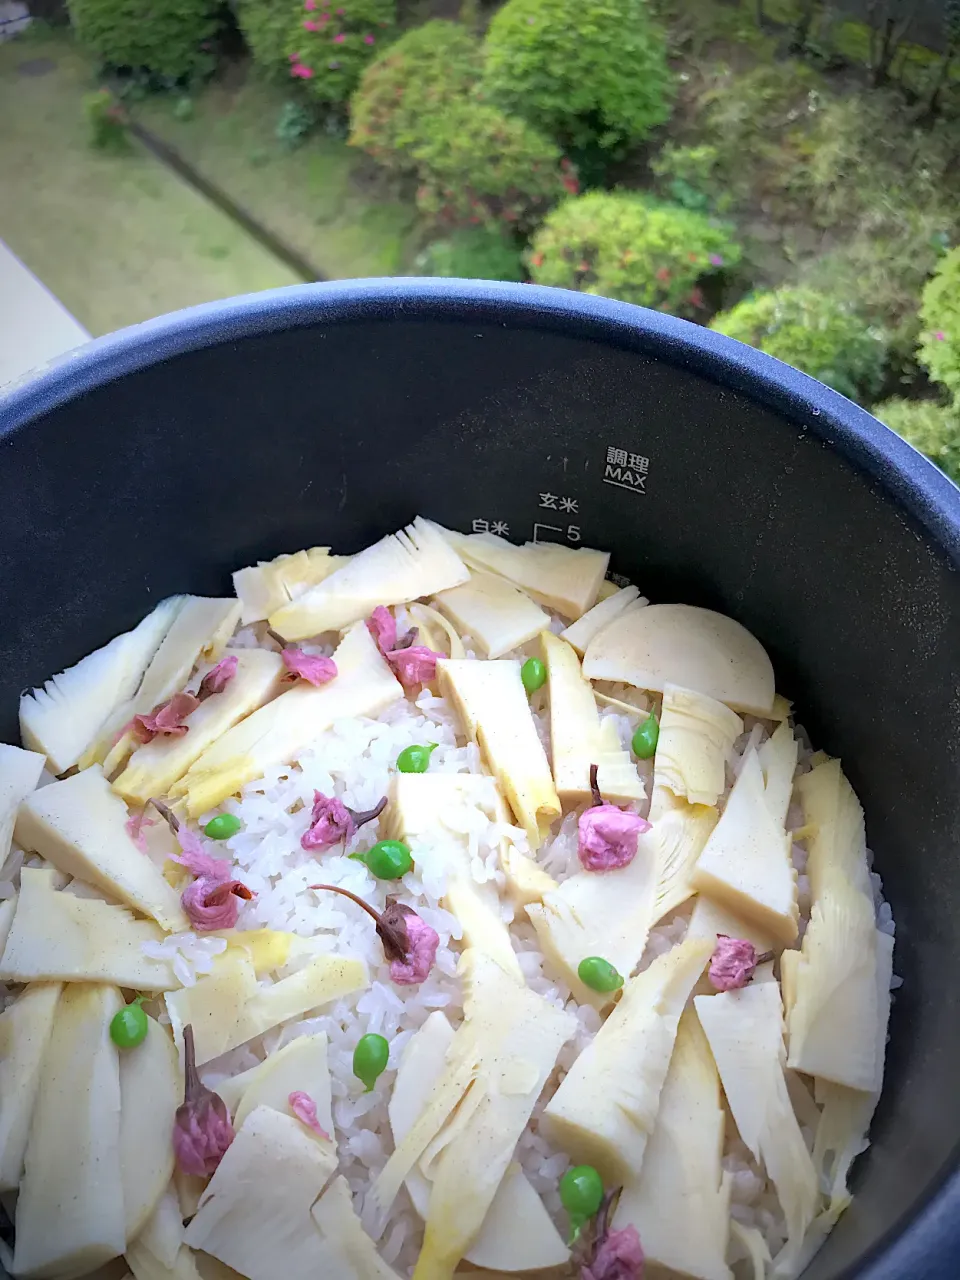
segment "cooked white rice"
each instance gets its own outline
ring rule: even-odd
[[[373,978],[370,989],[336,1004],[320,1016],[289,1023],[205,1066],[202,1078],[212,1088],[298,1036],[324,1031],[327,1036],[340,1164],[362,1214],[364,1194],[393,1151],[387,1108],[397,1065],[407,1042],[432,1011],[441,1009],[455,1027],[463,1017],[457,971],[460,937],[458,920],[439,905],[445,888],[442,858],[418,843],[414,870],[387,887],[349,854],[369,849],[380,837],[378,821],[360,828],[345,847],[314,855],[301,849],[300,840],[308,826],[315,791],[337,796],[355,810],[371,809],[385,793],[398,753],[409,744],[436,742],[430,772],[482,774],[478,749],[458,734],[456,715],[446,701],[425,689],[373,719],[352,719],[336,724],[292,765],[275,768],[222,807],[242,820],[242,831],[225,843],[242,879],[257,896],[242,908],[238,928],[266,927],[293,932],[311,943],[278,977],[286,976],[316,952],[338,951],[364,960]],[[517,1149],[517,1159],[562,1231],[566,1226],[557,1186],[569,1162],[539,1135],[537,1118],[576,1058],[600,1028],[600,1016],[589,1006],[577,1006],[564,986],[546,974],[535,930],[503,897],[503,909],[525,979],[534,992],[576,1014],[580,1031],[565,1047]],[[391,889],[434,928],[441,938],[435,968],[421,986],[399,987],[392,982],[371,917],[342,897],[309,889],[319,881],[348,889],[380,909]],[[732,1215],[742,1225],[759,1229],[774,1255],[787,1238],[777,1195],[730,1123],[723,1164],[733,1176]],[[383,1258],[405,1276],[413,1272],[424,1228],[404,1190],[394,1203],[379,1243]],[[529,852],[524,832],[489,821],[477,821],[470,831],[475,879],[503,886],[498,844],[503,835]],[[560,882],[577,870],[577,810],[562,817],[537,855],[541,865]],[[211,968],[214,940],[187,934],[165,940],[158,949],[173,958],[177,974],[186,984]],[[375,1089],[368,1093],[352,1073],[353,1048],[366,1033],[383,1034],[390,1043],[389,1066]],[[652,930],[640,969],[681,940],[688,926],[689,904]],[[771,725],[750,720],[729,761],[728,790],[737,775],[744,753],[767,739]],[[810,911],[805,845],[792,845],[804,931]],[[603,686],[602,691],[637,706],[638,717],[659,703],[626,686]],[[817,1107],[798,1075],[790,1088],[804,1091],[798,1116],[810,1148],[815,1131],[800,1112],[807,1103],[813,1118]],[[892,934],[894,919],[873,873],[878,926]],[[750,1275],[745,1248],[732,1235],[729,1258],[737,1277]],[[606,707],[625,746],[638,718]],[[541,737],[549,748],[549,725],[542,693],[531,700]],[[800,773],[809,768],[810,743],[800,728]],[[248,627],[236,637],[245,646],[260,643],[259,631]],[[799,828],[804,820],[796,804],[788,816],[788,826]]]
[[[337,951],[364,960],[373,978],[369,988],[314,1017],[290,1022],[206,1065],[202,1078],[212,1088],[298,1036],[323,1032],[328,1037],[335,1126],[341,1165],[362,1214],[364,1194],[393,1150],[387,1108],[396,1068],[406,1044],[432,1011],[441,1009],[455,1027],[463,1017],[457,972],[461,931],[457,919],[439,905],[445,889],[443,858],[426,843],[417,843],[415,868],[398,884],[386,885],[348,855],[368,849],[381,837],[377,820],[362,827],[344,847],[313,855],[299,844],[309,824],[315,791],[337,796],[356,811],[372,808],[386,793],[398,753],[409,744],[436,743],[430,772],[482,774],[479,750],[459,734],[457,718],[445,699],[425,688],[374,719],[346,719],[321,736],[295,764],[275,767],[219,810],[237,815],[243,829],[223,845],[256,898],[242,906],[238,929],[265,927],[293,932],[309,942],[276,978],[287,976],[316,953]],[[563,1050],[517,1149],[517,1159],[562,1231],[566,1228],[557,1185],[569,1162],[538,1133],[538,1117],[570,1067],[602,1025],[593,1007],[577,1005],[563,985],[547,975],[535,930],[503,897],[503,909],[526,983],[542,997],[576,1015],[580,1030]],[[435,965],[427,980],[418,986],[394,985],[370,916],[342,897],[310,889],[318,881],[346,888],[380,909],[389,890],[416,911],[441,937]],[[723,1167],[733,1174],[732,1215],[740,1225],[758,1228],[774,1255],[787,1237],[776,1193],[729,1122]],[[529,853],[523,830],[477,817],[477,809],[463,808],[464,829],[470,835],[474,878],[503,887],[499,848],[502,836]],[[405,1276],[413,1272],[424,1228],[404,1190],[394,1203],[378,1246],[385,1260]],[[152,956],[169,959],[184,986],[210,970],[225,941],[185,932],[148,947]],[[578,870],[576,809],[559,820],[537,855],[538,862],[559,882]],[[388,1070],[370,1093],[351,1071],[354,1047],[366,1033],[380,1033],[391,1043]],[[612,719],[625,748],[640,717],[659,708],[659,699],[626,686],[601,684],[597,690],[637,708],[635,714],[601,706],[602,717]],[[652,930],[640,969],[684,938],[691,910],[690,902]],[[801,1077],[788,1072],[794,1103],[808,1145],[812,1150],[817,1107]],[[728,767],[727,792],[737,775],[745,752],[767,739],[772,725],[747,718],[747,729],[735,745]],[[811,910],[803,841],[793,844],[803,934]],[[0,872],[0,902],[15,893],[23,856],[14,848]],[[871,872],[879,928],[892,935],[895,927],[878,875]],[[733,1234],[728,1257],[738,1278],[751,1275],[746,1250]],[[542,691],[530,700],[541,738],[549,750],[549,723]],[[265,642],[261,624],[238,631],[231,644],[248,648]],[[811,745],[803,729],[794,730],[801,745],[798,774],[810,768]],[[802,827],[803,814],[795,801],[786,819],[789,830]],[[330,654],[330,645],[304,645],[308,652]],[[649,784],[653,762],[638,762]],[[0,1008],[14,992],[0,985]],[[400,628],[405,626],[404,610],[397,610]]]

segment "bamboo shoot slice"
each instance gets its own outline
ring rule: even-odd
[[[664,690],[659,735],[655,754],[654,787],[667,787],[674,795],[693,804],[715,807],[725,788],[726,766],[736,739],[743,731],[743,720],[721,702],[701,693],[666,683]]]
[[[776,982],[756,982],[744,988],[715,995],[695,997],[694,1004],[718,1068],[728,1103],[742,1139],[773,1180],[786,1220],[789,1239],[777,1259],[784,1267],[799,1256],[805,1235],[816,1213],[818,1195],[817,1176],[792,1106],[784,1076],[783,1022],[781,998]]]
[[[656,1125],[647,1145],[639,1180],[625,1187],[613,1223],[615,1230],[632,1223],[638,1231],[647,1261],[696,1280],[730,1280],[732,1273],[725,1260],[729,1234],[731,1184],[721,1167],[725,1119],[716,1065],[694,1010],[688,1006],[681,1017],[668,1073],[662,1090]]]
[[[597,781],[605,802],[622,805],[642,801],[645,797],[644,784],[627,752],[622,750],[609,721],[602,726],[592,687],[582,674],[579,660],[572,647],[549,631],[542,631],[540,638],[547,669],[551,733],[551,750],[554,779],[558,795],[565,803],[578,803],[591,800],[590,772],[592,764],[598,767]]]
[[[639,606],[648,602],[639,600],[639,589],[635,586],[629,585],[619,589],[615,588],[611,594],[602,599],[562,632],[560,637],[570,644],[582,659],[590,642],[609,624],[635,602]]]
[[[159,868],[137,847],[127,829],[128,815],[125,803],[113,792],[100,769],[95,766],[32,793],[20,807],[14,836],[22,848],[37,852],[62,871],[101,889],[104,893],[155,919],[165,929],[172,932],[186,930],[187,922],[177,893],[165,880]]]
[[[187,732],[180,736],[159,736],[134,751],[121,774],[113,783],[113,789],[129,803],[145,805],[152,797],[165,795],[207,749],[232,727],[281,691],[285,667],[279,654],[257,649],[243,649],[236,652],[237,666],[236,672],[223,691],[203,701],[183,722]]]
[[[184,1236],[190,1247],[204,1250],[251,1280],[276,1280],[279,1265],[286,1280],[314,1280],[325,1274],[323,1246],[309,1212],[336,1169],[336,1152],[333,1144],[320,1139],[294,1119],[262,1105],[250,1113],[227,1150],[201,1198],[199,1207]]]
[[[541,1128],[547,1139],[567,1152],[574,1162],[594,1165],[609,1185],[623,1185],[639,1178],[647,1145],[656,1123],[662,1089],[670,1063],[680,1015],[713,950],[712,939],[687,940],[661,956],[623,987],[621,998],[594,1039],[579,1056],[541,1116]]]
[[[121,1109],[118,1052],[110,1037],[110,1021],[123,1005],[120,993],[115,987],[92,984],[71,984],[62,994],[41,1068],[39,1085],[25,1158],[25,1169],[17,1203],[14,1272],[19,1275],[48,1277],[91,1270],[124,1252],[126,1242],[119,1138]]]
[[[798,934],[797,876],[791,861],[789,838],[772,816],[766,798],[762,772],[756,753],[749,752],[718,823],[698,859],[692,874],[692,884],[732,910],[753,920],[758,926],[771,933],[784,945],[792,943]]]
[[[524,828],[532,849],[538,848],[561,809],[548,762],[534,723],[520,675],[520,662],[513,660],[482,662],[471,660],[440,660],[437,665],[441,691],[454,702],[466,734],[476,740],[519,824]]]
[[[45,755],[0,743],[0,867],[2,867],[10,850],[17,811],[21,803],[36,787],[46,762]]]
[[[156,1210],[172,1177],[174,1166],[172,1135],[176,1110],[182,1101],[183,1087],[178,1055],[170,1033],[152,1018],[147,1018],[147,1035],[143,1042],[120,1055],[120,1084],[121,1112],[119,1137],[121,1173],[124,1193],[125,1235],[127,1242],[135,1239]]]
[[[333,656],[339,673],[334,680],[317,688],[302,681],[234,726],[209,747],[171,789],[171,798],[184,800],[192,818],[205,813],[261,775],[272,765],[290,762],[338,720],[356,716],[376,716],[393,702],[403,697],[403,689],[381,655],[362,621],[348,630]]]
[[[165,935],[154,922],[134,917],[126,908],[94,898],[81,897],[54,888],[56,872],[24,867],[21,873],[21,890],[14,919],[0,959],[0,978],[7,981],[24,982],[55,980],[104,982],[143,991],[170,991],[179,985],[169,961],[149,959],[142,950],[145,942],[161,943]]]
[[[118,636],[71,667],[47,680],[43,686],[24,693],[20,700],[20,722],[21,738],[25,746],[46,756],[52,772],[59,774],[74,766],[97,739],[103,727],[118,707],[127,703],[134,696],[153,657],[188,597],[176,596],[163,601],[134,629]]]
[[[30,1123],[40,1082],[41,1068],[62,989],[61,982],[31,983],[0,1015],[0,1190],[16,1190],[22,1177],[24,1155],[27,1145]]]
[[[461,634],[467,634],[476,640],[488,658],[495,659],[533,639],[549,622],[549,615],[523,592],[496,574],[474,571],[467,582],[437,594],[434,599],[435,606],[456,624]]]

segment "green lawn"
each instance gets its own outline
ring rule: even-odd
[[[398,274],[410,265],[417,221],[413,208],[382,191],[364,159],[339,139],[317,134],[293,151],[283,146],[275,136],[276,123],[289,93],[247,75],[237,87],[214,82],[195,98],[192,119],[176,119],[172,100],[158,97],[136,105],[136,118],[181,152],[195,167],[313,263],[323,275],[333,278]],[[367,192],[356,178],[366,174],[375,185]]]
[[[0,235],[91,333],[98,334],[191,304],[295,282],[295,276],[237,226],[174,177],[152,157],[134,148],[127,155],[104,155],[89,148],[80,100],[93,85],[88,65],[65,36],[32,34],[0,46]],[[56,64],[43,75],[24,75],[20,65],[43,58]]]

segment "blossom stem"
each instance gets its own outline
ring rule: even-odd
[[[381,914],[360,897],[352,892],[343,888],[326,884],[309,885],[310,890],[323,891],[330,891],[348,898],[363,909],[379,924],[381,920]]]
[[[385,795],[372,809],[365,811],[355,811],[346,806],[348,812],[351,816],[357,828],[377,818],[386,806],[388,801]]]
[[[180,821],[169,806],[155,797],[151,797],[148,803],[153,805],[156,810],[167,823],[173,834],[178,834],[180,827]]]

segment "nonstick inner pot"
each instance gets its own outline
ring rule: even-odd
[[[0,738],[16,742],[16,696],[134,623],[162,597],[180,591],[227,593],[231,568],[314,544],[350,552],[421,513],[450,526],[613,549],[612,566],[654,600],[695,602],[728,612],[754,631],[772,655],[779,683],[817,745],[840,757],[866,809],[868,834],[898,925],[895,969],[905,979],[893,1008],[886,1084],[869,1153],[856,1164],[854,1204],[807,1273],[811,1280],[960,1275],[960,1196],[953,1177],[960,1126],[960,1040],[952,982],[960,969],[960,699],[956,672],[960,653],[960,495],[931,466],[851,403],[776,362],[681,321],[618,304],[533,287],[383,280],[286,290],[188,312],[106,339],[0,403]]]

